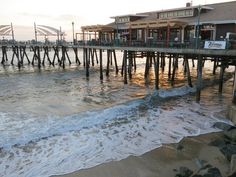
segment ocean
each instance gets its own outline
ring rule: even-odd
[[[168,143],[175,143],[187,136],[195,136],[220,130],[212,126],[217,122],[225,122],[231,124],[225,117],[227,107],[231,104],[233,81],[231,72],[235,69],[230,67],[226,69],[226,80],[222,94],[218,93],[219,68],[216,75],[212,74],[213,62],[206,62],[203,73],[205,87],[202,92],[200,105],[195,100],[195,87],[191,88],[187,86],[187,79],[184,73],[181,60],[179,60],[179,67],[177,71],[175,84],[173,87],[168,79],[168,71],[160,72],[160,90],[156,91],[154,87],[154,80],[153,67],[147,82],[144,78],[145,59],[137,59],[137,70],[133,73],[133,77],[125,86],[121,74],[116,75],[114,66],[111,66],[110,76],[106,77],[104,72],[104,81],[99,80],[99,65],[90,68],[90,77],[86,78],[84,66],[75,65],[73,52],[69,51],[72,62],[70,66],[66,62],[66,68],[46,66],[39,69],[26,64],[20,69],[12,65],[0,66],[0,177],[45,177],[73,172],[77,170],[89,168],[107,162],[120,160],[132,155],[138,156]],[[196,84],[196,67],[191,67],[193,83]],[[119,69],[121,68],[122,51],[117,53]],[[104,52],[103,63],[106,63],[106,53]],[[79,57],[82,62],[82,52],[79,50]],[[32,52],[29,57],[32,58]]]

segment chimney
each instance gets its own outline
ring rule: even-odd
[[[191,2],[187,2],[186,5],[186,7],[191,7]]]

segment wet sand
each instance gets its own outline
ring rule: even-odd
[[[193,175],[199,173],[199,170],[205,166],[209,166],[218,168],[223,176],[228,176],[230,173],[230,163],[217,147],[209,145],[209,143],[215,140],[223,139],[223,132],[218,133],[213,133],[202,135],[195,137],[189,137],[185,138],[180,142],[176,144],[165,145],[161,147],[146,153],[139,157],[131,156],[123,160],[119,161],[115,161],[99,165],[95,167],[88,169],[80,170],[70,174],[63,175],[60,177],[173,177],[179,172],[180,167],[186,167],[193,171]]]

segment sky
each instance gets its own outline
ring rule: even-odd
[[[16,40],[28,40],[34,38],[34,22],[38,25],[45,25],[54,27],[58,29],[61,27],[63,32],[64,30],[67,35],[65,39],[69,41],[72,40],[72,21],[74,24],[75,32],[79,32],[81,26],[90,25],[101,24],[105,24],[109,23],[113,21],[110,17],[118,15],[131,14],[142,12],[152,11],[180,7],[184,7],[186,3],[191,1],[191,0],[148,0],[141,1],[135,0],[120,0],[116,1],[112,0],[63,0],[65,1],[57,0],[38,0],[40,1],[32,0],[0,0],[0,25],[7,25],[12,22],[14,27],[15,37]],[[194,6],[195,5],[200,5],[222,2],[231,1],[233,0],[192,0]]]

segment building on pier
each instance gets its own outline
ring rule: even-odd
[[[235,14],[236,4],[236,1],[228,2],[213,4],[194,6],[190,5],[192,4],[187,2],[186,7],[155,11],[111,17],[115,22],[105,25],[82,26],[82,31],[83,41],[89,41],[93,44],[99,43],[105,45],[117,43],[120,45],[138,45],[142,46],[147,45],[155,45],[161,47],[168,47],[182,45],[195,45],[196,41],[215,40],[224,40],[228,33],[236,33],[236,18]]]

